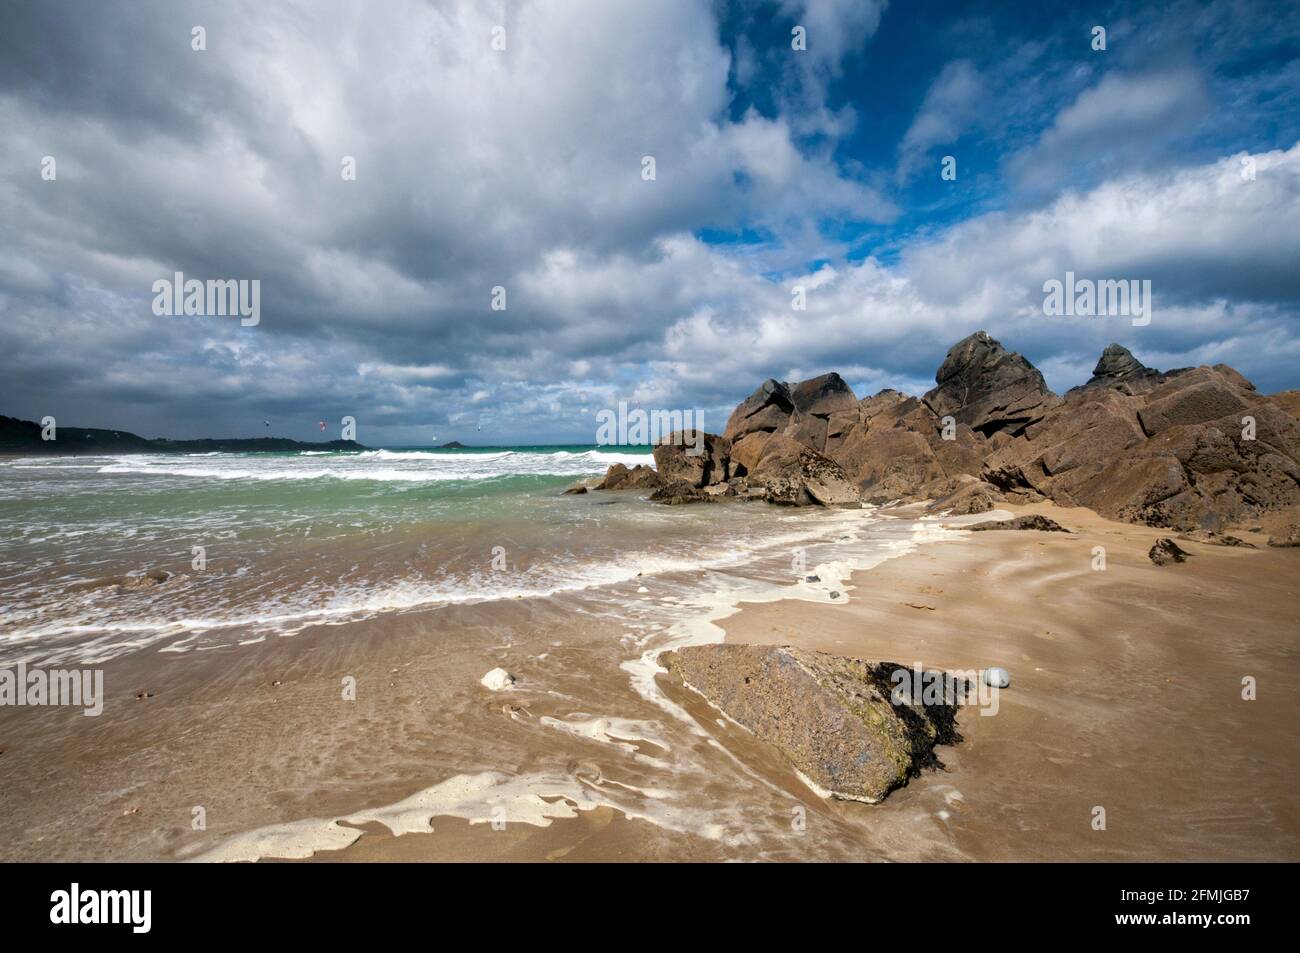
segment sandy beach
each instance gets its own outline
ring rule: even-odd
[[[1300,550],[1268,548],[1261,534],[1244,534],[1257,550],[1179,542],[1193,557],[1181,565],[1157,567],[1146,556],[1151,544],[1168,531],[1105,521],[1085,509],[1064,509],[1048,504],[1005,509],[1047,514],[1075,533],[989,532],[930,547],[857,576],[853,603],[832,609],[771,605],[748,608],[726,626],[731,641],[786,643],[846,655],[955,669],[1003,666],[1013,678],[992,718],[966,711],[960,720],[963,743],[942,750],[947,771],[914,781],[863,822],[905,838],[898,816],[926,808],[955,851],[977,860],[1295,860],[1300,857],[1300,811],[1294,798],[1292,769],[1300,750],[1292,704],[1300,679],[1295,637],[1300,628]],[[1242,678],[1257,679],[1257,701],[1242,700]],[[1106,570],[1092,569],[1094,546],[1106,547]],[[1106,830],[1091,827],[1096,805],[1106,808]]]
[[[668,676],[657,676],[666,698],[689,713],[689,726],[628,692],[608,617],[561,609],[547,599],[519,600],[486,615],[470,606],[400,614],[234,649],[170,656],[139,652],[107,663],[107,715],[93,719],[55,708],[0,711],[0,756],[6,779],[0,803],[0,837],[6,859],[253,859],[219,851],[253,828],[274,828],[257,853],[325,861],[404,860],[1299,860],[1300,823],[1289,776],[1298,754],[1292,701],[1300,682],[1295,646],[1300,550],[1268,548],[1260,534],[1244,534],[1258,549],[1180,543],[1193,557],[1181,565],[1156,567],[1145,552],[1164,531],[1106,521],[1085,510],[1039,505],[1004,509],[1048,514],[1074,533],[996,532],[954,534],[854,575],[842,604],[793,598],[748,605],[720,621],[728,641],[787,644],[873,660],[958,669],[1004,666],[1013,678],[992,718],[968,707],[959,716],[960,743],[938,749],[944,769],[924,773],[877,806],[820,799],[780,757]],[[516,777],[525,787],[500,825],[472,796],[426,795],[405,810],[390,809],[440,783],[489,771],[498,794]],[[546,689],[502,696],[477,683],[494,664],[523,672]],[[578,698],[606,700],[622,720],[572,710]],[[352,703],[339,704],[341,672],[365,688]],[[506,646],[487,619],[534,636]],[[612,798],[618,789],[637,790],[644,812]],[[1257,701],[1241,699],[1246,675],[1257,679]],[[1096,546],[1105,547],[1106,569],[1093,570]],[[1093,830],[1095,807],[1105,808],[1105,830]],[[664,776],[682,779],[681,791],[663,790]]]

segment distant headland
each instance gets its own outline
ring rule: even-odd
[[[239,452],[346,451],[366,451],[366,446],[352,440],[336,440],[325,442],[307,442],[277,437],[245,438],[209,438],[185,440],[148,439],[127,431],[59,426],[54,432],[54,439],[44,439],[42,426],[38,423],[0,415],[0,454],[93,455],[97,454]]]

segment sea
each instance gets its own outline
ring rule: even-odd
[[[520,446],[449,450],[401,448],[347,452],[229,453],[9,458],[0,461],[0,658],[45,662],[103,661],[129,651],[184,651],[215,644],[295,634],[313,625],[348,623],[380,614],[448,605],[546,597],[617,586],[641,576],[738,568],[766,557],[788,565],[791,582],[818,559],[806,547],[836,540],[846,525],[860,531],[869,520],[865,511],[776,510],[765,505],[657,506],[630,492],[562,493],[573,482],[599,476],[612,464],[654,464],[649,447]]]

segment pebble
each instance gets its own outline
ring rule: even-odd
[[[1010,676],[1006,669],[996,667],[987,669],[983,672],[983,679],[985,684],[991,687],[1000,688],[1007,688],[1010,684]]]
[[[512,687],[516,681],[515,677],[504,669],[498,667],[486,673],[480,680],[480,684],[492,691],[499,691]]]

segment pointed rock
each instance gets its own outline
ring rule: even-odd
[[[1143,365],[1128,349],[1117,343],[1111,343],[1104,350],[1093,372],[1094,378],[1106,378],[1121,380],[1135,376],[1156,373],[1154,370]]]
[[[838,373],[832,372],[796,384],[790,391],[795,409],[802,414],[824,418],[828,418],[832,413],[855,410],[859,402],[851,389]]]
[[[1014,436],[1023,433],[1025,428],[1041,420],[1061,400],[1048,389],[1040,372],[1022,355],[1009,351],[983,331],[978,331],[959,342],[950,349],[936,376],[937,386],[925,395],[924,402],[939,417],[950,415],[986,437],[1002,431]]]
[[[733,441],[749,433],[760,432],[772,433],[785,428],[795,407],[793,398],[787,385],[774,379],[769,379],[732,411],[723,435]]]

